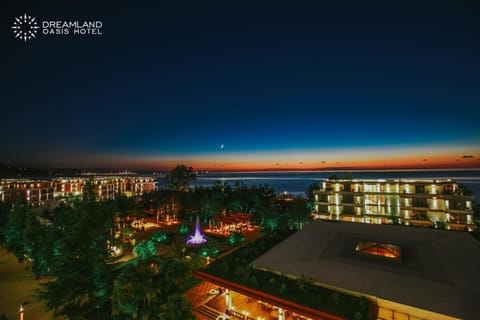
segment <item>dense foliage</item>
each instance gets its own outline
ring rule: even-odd
[[[121,200],[120,204],[116,201],[97,202],[93,185],[86,185],[83,199],[69,204],[61,204],[54,209],[49,220],[41,219],[39,213],[31,208],[23,201],[17,203],[7,216],[7,220],[2,228],[3,244],[21,261],[25,260],[35,273],[45,277],[38,295],[55,314],[71,319],[173,319],[180,315],[184,319],[192,318],[191,306],[183,298],[175,297],[168,299],[169,295],[184,291],[183,282],[189,277],[190,267],[182,259],[172,258],[160,258],[155,255],[153,241],[140,242],[135,248],[139,255],[127,263],[120,263],[113,248],[120,245],[112,232],[116,227],[118,215],[123,215],[129,210],[130,205]],[[156,241],[164,239],[161,234],[156,234]],[[128,308],[123,307],[128,300]]]
[[[214,218],[237,212],[249,213],[252,224],[260,226],[267,230],[275,230],[282,224],[299,229],[310,220],[311,214],[307,203],[301,199],[294,199],[290,201],[278,199],[274,189],[268,185],[250,186],[237,181],[233,186],[227,183],[216,182],[209,188],[199,186],[186,190],[172,190],[168,188],[162,189],[145,194],[142,198],[142,208],[149,211],[165,214],[175,215],[179,218],[194,221],[197,214],[203,223],[214,222]],[[181,233],[188,233],[187,229],[183,226],[184,230],[180,230]]]
[[[192,309],[188,302],[178,294],[184,290],[184,282],[189,271],[188,267],[181,259],[166,259],[151,255],[153,256],[143,257],[122,264],[118,267],[120,271],[113,284],[112,301],[112,316],[116,319],[192,319]]]
[[[24,199],[11,207],[0,203],[0,236],[3,244],[21,261],[26,260],[34,273],[45,278],[38,295],[54,313],[72,319],[192,319],[192,310],[185,298],[177,294],[186,289],[184,281],[188,281],[191,268],[200,266],[202,258],[194,258],[187,264],[184,259],[186,248],[184,241],[162,232],[153,232],[151,240],[140,241],[132,249],[133,259],[127,263],[119,261],[117,249],[121,246],[120,239],[133,239],[135,228],[129,227],[133,219],[159,217],[163,214],[192,221],[197,214],[204,223],[214,224],[217,218],[237,212],[250,213],[250,222],[268,231],[298,229],[311,218],[304,199],[277,199],[274,189],[266,185],[250,186],[237,182],[233,185],[217,182],[211,188],[197,187],[191,189],[189,185],[195,178],[193,169],[178,165],[167,177],[167,188],[145,194],[140,198],[129,198],[118,195],[111,201],[97,201],[95,185],[91,180],[85,185],[82,198],[69,198],[67,202],[60,203],[52,210],[43,211],[29,207]],[[245,243],[246,239],[242,233],[234,233],[223,241],[212,238],[203,248],[191,249],[200,257],[215,257],[235,246]],[[167,257],[159,258],[156,247],[167,243],[172,253]],[[233,265],[241,271],[243,264],[231,264],[228,254],[222,265],[229,269]],[[179,226],[180,234],[189,232],[187,224]]]

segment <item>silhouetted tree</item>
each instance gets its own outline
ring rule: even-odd
[[[191,308],[187,301],[172,297],[182,291],[184,282],[190,271],[186,263],[179,259],[167,259],[156,256],[145,256],[119,265],[120,273],[113,283],[112,302],[112,316],[119,319],[189,319],[191,316]],[[174,312],[172,308],[178,309]]]
[[[8,220],[8,216],[10,209],[10,205],[4,202],[0,202],[0,243],[4,243],[4,239],[5,227]]]
[[[306,193],[308,202],[307,203],[308,208],[311,210],[314,208],[315,196],[315,191],[320,190],[320,186],[316,183],[313,183],[307,188]]]
[[[177,166],[166,175],[167,188],[171,190],[176,190],[180,191],[189,189],[189,183],[196,180],[196,175],[194,172],[192,167],[187,167],[182,164]]]
[[[8,215],[8,219],[5,225],[3,233],[4,235],[4,244],[19,260],[23,260],[25,253],[25,246],[24,231],[27,225],[27,218],[31,211],[24,197],[19,200],[15,204],[13,210],[10,211]]]
[[[42,284],[38,294],[49,309],[53,310],[55,315],[60,315],[72,319],[95,319],[108,318],[111,312],[110,298],[112,290],[112,285],[115,274],[114,269],[116,257],[113,256],[111,247],[116,241],[110,231],[113,227],[113,219],[115,208],[110,202],[97,202],[89,190],[81,202],[76,204],[72,207],[64,206],[55,213],[52,229],[58,233],[55,240],[53,253],[50,266],[50,277],[48,282]]]
[[[196,319],[193,313],[192,307],[187,298],[177,293],[168,296],[167,302],[164,307],[164,311],[162,313],[160,318],[163,320],[177,320],[179,319],[192,320]]]
[[[288,202],[287,214],[289,219],[289,223],[295,227],[295,229],[300,229],[307,223],[311,220],[311,211],[308,209],[306,201],[302,199],[296,199]]]

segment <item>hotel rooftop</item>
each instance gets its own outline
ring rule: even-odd
[[[460,232],[386,225],[363,224],[344,222],[328,222],[316,220],[253,262],[254,267],[280,273],[291,276],[311,278],[318,284],[338,290],[365,296],[378,304],[378,319],[458,319],[477,319],[480,312],[480,243],[465,232]]]

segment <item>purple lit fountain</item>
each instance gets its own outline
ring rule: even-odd
[[[206,236],[201,232],[199,217],[197,216],[195,229],[195,233],[190,235],[186,242],[187,244],[192,245],[198,245],[203,244],[208,241],[207,240]]]

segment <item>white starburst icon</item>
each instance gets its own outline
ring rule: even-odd
[[[39,27],[35,17],[28,16],[26,13],[24,15],[19,17],[15,17],[15,19],[12,27],[15,37],[24,40],[24,42],[33,38],[36,38],[36,35],[38,32]]]

